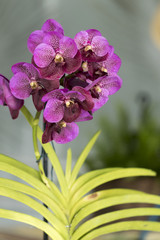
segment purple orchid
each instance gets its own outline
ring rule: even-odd
[[[88,72],[93,79],[95,79],[102,76],[110,76],[115,74],[118,73],[119,70],[121,65],[121,60],[117,54],[113,53],[109,55],[105,61],[99,62],[88,62],[90,63],[85,62],[85,68],[87,64]],[[83,65],[82,66],[83,68]]]
[[[9,80],[7,78],[0,74],[0,105],[8,106],[8,108],[9,108],[12,119],[16,119],[18,117],[20,108],[23,106],[24,102],[23,100],[20,100],[14,97],[11,92],[9,85]]]
[[[16,64],[12,66],[12,71],[14,74],[10,81],[10,88],[12,93],[16,98],[21,99],[25,99],[32,95],[33,101],[37,111],[41,111],[44,107],[44,103],[40,100],[46,93],[55,89],[59,88],[59,82],[58,80],[48,81],[50,80],[41,79],[39,73],[35,67],[31,64],[22,62]]]
[[[51,141],[53,140],[58,143],[60,144],[64,144],[69,142],[73,140],[78,136],[79,132],[79,127],[74,122],[70,123],[68,123],[64,121],[59,121],[61,122],[53,123],[46,122],[46,127],[42,137],[42,143],[46,143]]]
[[[90,100],[88,102],[87,97],[87,92],[84,88],[78,91],[72,90],[74,91],[70,91],[67,89],[59,89],[51,92],[45,95],[42,99],[43,102],[47,102],[44,111],[44,117],[48,122],[55,123],[60,121],[63,120],[68,123],[70,123],[74,121],[79,117],[81,113],[81,109],[83,109],[87,111],[90,111],[93,107],[93,105],[91,105]]]
[[[33,52],[33,57],[32,62],[39,71],[41,76],[41,77],[45,78],[49,80],[53,80],[61,78],[64,74],[65,73],[69,74],[74,72],[80,67],[81,63],[81,55],[77,48],[76,44],[73,39],[72,39],[56,32],[47,32],[49,33],[45,33],[45,35],[42,40],[35,48]]]
[[[104,38],[98,30],[92,29],[91,29],[84,31],[80,31],[80,32],[76,34],[74,39],[77,45],[77,46],[81,53],[82,57],[83,60],[86,61],[93,62],[97,62],[102,61],[106,59],[111,50],[111,48],[108,43],[107,39]]]
[[[62,35],[64,35],[64,31],[60,23],[59,24],[56,20],[52,19],[48,19],[42,26],[41,30],[37,30],[31,33],[28,39],[28,42],[27,43],[29,51],[33,54],[34,51],[37,46],[41,43],[42,43],[44,37],[46,33],[51,32],[57,32]]]
[[[85,89],[90,91],[93,98],[94,104],[94,108],[93,106],[92,112],[94,112],[98,110],[100,108],[108,101],[109,97],[109,95],[111,95],[118,91],[121,87],[122,83],[122,79],[117,75],[116,74],[112,76],[103,76],[93,81],[89,80],[88,79],[88,83],[90,83]]]

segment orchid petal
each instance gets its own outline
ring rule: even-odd
[[[47,67],[52,61],[54,59],[55,53],[54,49],[49,45],[45,43],[40,43],[42,44],[39,44],[36,48],[34,52],[34,60],[37,66],[41,68]]]
[[[57,99],[49,99],[44,110],[44,114],[43,112],[44,117],[48,122],[55,123],[61,121],[63,117],[64,113],[64,105],[63,101],[61,101]]]

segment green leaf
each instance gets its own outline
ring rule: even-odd
[[[72,240],[76,240],[80,239],[83,235],[92,231],[96,228],[101,226],[101,225],[122,219],[131,217],[150,216],[160,216],[160,209],[154,208],[135,208],[131,209],[128,209],[120,210],[104,214],[98,216],[91,219],[79,226],[77,230],[76,229],[72,236]],[[72,235],[72,232],[71,233]]]
[[[67,225],[67,220],[63,211],[59,206],[59,204],[58,204],[46,195],[43,193],[29,186],[22,183],[20,183],[16,181],[10,180],[11,179],[0,178],[0,186],[2,187],[9,188],[13,190],[19,191],[19,192],[27,194],[35,198],[36,198],[47,206],[55,215],[58,218],[66,225]]]
[[[119,169],[123,169],[121,168],[104,168],[106,169],[93,170],[95,171],[88,172],[80,176],[73,184],[70,188],[70,197],[74,197],[73,196],[77,191],[79,189],[86,183],[91,180],[105,173],[111,172]]]
[[[39,171],[36,170],[31,167],[30,167],[23,163],[10,157],[3,154],[0,154],[0,162],[8,163],[9,164],[22,170],[26,172],[34,177],[38,179],[40,179],[40,176]]]
[[[67,237],[68,233],[66,229],[64,224],[55,217],[45,206],[41,204],[37,201],[26,195],[17,191],[9,189],[9,188],[0,187],[0,195],[3,196],[10,198],[11,198],[20,202],[28,206],[36,211],[44,217],[44,218],[48,220],[53,227],[65,238]]]
[[[65,240],[54,228],[47,223],[41,220],[26,214],[4,209],[0,209],[0,218],[3,218],[8,219],[25,223],[33,226],[41,230],[50,236],[52,240]]]
[[[123,222],[115,223],[107,226],[101,227],[90,232],[80,239],[83,240],[92,240],[95,238],[105,234],[114,233],[122,231],[137,230],[149,231],[153,231],[160,232],[160,223],[156,222],[144,221],[125,221]]]
[[[73,195],[73,197],[71,201],[71,207],[73,207],[74,206],[76,202],[78,202],[80,198],[98,186],[100,186],[100,185],[108,182],[114,180],[127,177],[144,176],[153,176],[157,175],[151,170],[136,168],[129,168],[127,169],[120,169],[110,172],[103,173],[100,175],[92,179],[86,183],[80,188],[75,192],[72,192],[72,189],[71,191],[71,195]]]
[[[34,177],[25,171],[22,170],[17,167],[12,166],[9,164],[2,162],[0,165],[0,170],[7,172],[23,180],[40,191],[44,194],[46,195],[58,203],[63,207],[63,203],[62,205],[59,198],[58,200],[57,198],[45,185],[42,181]]]
[[[134,194],[140,195],[145,194],[144,192],[135,190],[128,189],[114,188],[116,189],[111,189],[103,190],[95,192],[92,193],[84,197],[79,201],[78,201],[72,209],[70,214],[72,218],[75,214],[79,212],[79,210],[80,210],[88,205],[93,202],[103,199],[107,199],[113,197],[124,196]],[[73,227],[73,224],[72,225]]]
[[[69,184],[71,175],[72,165],[72,153],[71,149],[68,149],[67,154],[66,168],[66,172],[65,176],[66,178],[67,184]]]
[[[98,131],[92,138],[82,152],[79,157],[73,169],[71,177],[70,185],[72,185],[77,177],[78,174],[83,164],[92,148],[98,137],[100,133],[100,131]]]
[[[160,197],[155,195],[143,193],[141,194],[138,190],[138,193],[134,194],[135,193],[129,194],[127,194],[116,196],[106,198],[98,199],[95,198],[95,200],[90,202],[90,200],[88,197],[88,204],[86,205],[78,211],[77,215],[75,212],[75,211],[71,213],[71,220],[74,215],[75,214],[76,214],[74,218],[73,217],[72,226],[74,227],[78,224],[86,217],[95,212],[103,209],[109,207],[122,204],[131,203],[142,203],[155,204],[159,204],[160,206]]]

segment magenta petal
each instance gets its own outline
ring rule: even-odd
[[[107,70],[109,74],[116,73],[118,72],[121,66],[121,60],[118,55],[114,54],[113,55],[108,57],[106,61],[104,61],[103,65]]]
[[[80,68],[82,61],[81,55],[79,51],[78,51],[74,58],[65,58],[65,64],[63,68],[65,72],[66,73],[70,74],[70,73],[74,72]]]
[[[45,35],[45,36],[43,40],[43,42],[51,46],[52,46],[55,51],[55,52],[59,50],[59,42],[62,37],[61,35],[55,32],[50,32],[46,34]]]
[[[57,99],[49,99],[47,103],[43,114],[45,119],[49,122],[53,123],[60,122],[58,121],[62,120],[64,113],[64,106],[63,102]]]
[[[28,48],[31,53],[33,53],[36,47],[41,43],[42,43],[44,35],[44,32],[41,30],[37,30],[33,32],[32,32],[29,37],[27,42]]]
[[[91,44],[93,52],[98,56],[101,57],[105,56],[108,52],[110,48],[108,44],[108,42],[104,37],[100,36],[96,36],[92,39],[92,43]]]
[[[55,53],[54,49],[49,45],[44,43],[40,44],[36,47],[36,48],[34,52],[34,60],[37,66],[43,68],[48,66],[52,61],[54,59]]]
[[[78,49],[77,48],[76,44],[74,40],[68,37],[64,36],[64,37],[60,39],[59,48],[59,53],[62,54],[63,57],[66,58],[73,58],[76,54]]]
[[[60,23],[59,24],[56,20],[52,19],[48,19],[44,24],[43,23],[42,30],[48,32],[56,31],[62,34],[64,34],[64,31]]]
[[[17,63],[13,65],[11,69],[14,74],[19,73],[17,72],[22,72],[26,74],[29,78],[33,78],[37,79],[39,78],[39,74],[37,70],[33,65],[33,64],[22,62],[18,63]]]
[[[76,118],[75,122],[88,121],[93,119],[93,117],[89,112],[82,109],[81,108],[81,113],[77,119]]]
[[[100,95],[99,99],[95,98],[93,98],[94,104],[94,108],[93,106],[92,112],[94,112],[101,108],[108,100],[109,98],[108,99],[109,91],[106,89],[102,89],[101,95]]]
[[[109,95],[111,95],[118,91],[121,87],[122,83],[122,79],[117,75],[113,76],[112,76],[104,78],[103,79],[100,83],[101,84],[99,84],[101,88],[106,89],[109,93]]]
[[[45,102],[51,99],[57,99],[63,101],[64,100],[64,96],[62,91],[59,89],[55,89],[57,90],[54,90],[48,93],[43,96],[42,101]]]
[[[88,42],[91,43],[91,42],[93,38],[93,37],[97,36],[101,36],[101,34],[98,30],[94,29],[89,29],[85,31],[88,33]]]
[[[74,40],[76,43],[78,49],[80,49],[86,46],[88,41],[88,33],[85,31],[81,31],[75,35]]]
[[[14,75],[13,76],[10,81],[10,88],[13,95],[19,99],[24,99],[29,97],[32,90],[29,83],[30,83],[30,80],[26,74],[21,72],[19,72]]]
[[[79,127],[76,125],[78,124],[76,124],[72,122],[73,123],[67,123],[66,127],[61,128],[61,129],[60,133],[54,132],[53,135],[53,140],[58,143],[61,144],[65,144],[73,140],[78,136],[79,132]]]

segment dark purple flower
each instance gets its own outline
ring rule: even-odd
[[[89,80],[88,81],[90,84],[85,88],[88,92],[89,89],[93,98],[94,104],[94,108],[93,106],[92,112],[96,111],[100,108],[108,101],[109,95],[111,95],[118,91],[121,87],[122,83],[122,79],[117,75],[116,74],[112,76],[105,76],[98,78],[92,82],[93,81]]]
[[[74,72],[80,67],[81,63],[81,55],[77,48],[76,44],[73,39],[69,38],[70,37],[63,36],[55,32],[51,32],[46,34],[45,35],[42,42],[38,44],[33,53],[33,60],[32,58],[33,63],[39,71],[42,77],[43,77],[49,80],[53,80],[62,77],[64,73],[70,74],[70,73]]]
[[[46,143],[51,141],[53,140],[58,143],[60,144],[64,144],[69,142],[73,140],[78,136],[79,132],[79,128],[76,123],[71,122],[73,123],[67,123],[64,121],[59,121],[61,122],[53,123],[46,122],[46,127],[42,137],[42,143]]]
[[[82,58],[85,62],[86,60],[90,62],[97,62],[105,60],[107,56],[110,52],[111,50],[108,43],[107,39],[104,38],[98,30],[92,29],[91,29],[84,31],[80,31],[80,32],[76,34],[74,39],[77,45],[77,46],[81,53],[82,57]]]
[[[46,33],[51,32],[57,32],[62,35],[64,35],[64,32],[62,27],[61,24],[59,24],[56,20],[52,19],[48,19],[43,25],[41,29],[42,30],[37,30],[31,33],[28,39],[28,42],[27,43],[29,51],[33,54],[33,53],[35,49],[39,44],[43,42],[43,39]]]
[[[25,99],[32,95],[33,101],[35,106],[38,111],[40,111],[44,108],[44,104],[41,100],[41,99],[46,93],[55,89],[59,88],[59,81],[57,80],[50,81],[43,79],[41,79],[39,73],[35,67],[31,64],[22,62],[23,63],[18,63],[12,66],[12,71],[14,74],[10,81],[10,88],[12,93],[16,98],[21,99]]]
[[[79,117],[81,113],[81,109],[83,108],[83,105],[86,106],[85,102],[86,98],[84,95],[77,91],[70,91],[67,89],[57,89],[59,90],[55,90],[45,95],[42,99],[43,102],[47,102],[44,111],[44,117],[48,122],[55,123],[61,121],[62,119],[66,122],[70,122],[69,123],[74,121]]]
[[[14,97],[11,92],[9,85],[9,80],[2,75],[0,73],[0,105],[8,106],[9,109],[11,114],[12,119],[16,119],[18,117],[20,108],[23,106],[24,102],[23,100],[20,100]]]

